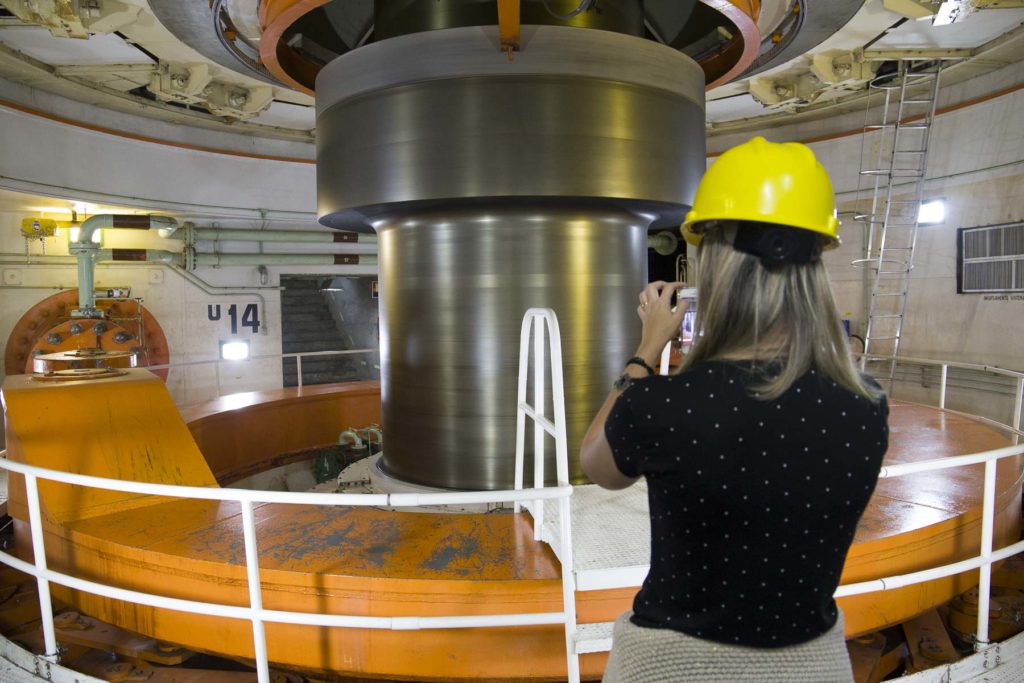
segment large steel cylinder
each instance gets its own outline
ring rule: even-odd
[[[583,480],[575,458],[584,430],[639,339],[634,299],[646,279],[646,230],[653,225],[678,224],[704,169],[703,74],[692,60],[669,48],[634,37],[603,31],[557,27],[525,27],[522,51],[511,62],[498,50],[497,28],[472,27],[432,31],[385,40],[336,59],[318,76],[318,204],[321,223],[340,228],[378,231],[380,237],[382,398],[386,446],[381,464],[390,475],[419,484],[456,489],[491,489],[511,486],[513,473],[519,326],[527,307],[551,307],[558,313],[562,334],[572,477]]]

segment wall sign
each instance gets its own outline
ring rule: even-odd
[[[259,318],[258,307],[257,303],[251,303],[246,305],[241,317],[241,326],[250,328],[254,334],[259,331],[260,322]],[[227,314],[230,321],[230,334],[237,335],[239,326],[238,305],[232,304],[227,307]],[[222,308],[221,304],[209,304],[207,313],[209,321],[220,321],[222,318]]]

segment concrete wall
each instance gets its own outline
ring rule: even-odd
[[[900,352],[904,355],[997,365],[1024,371],[1024,300],[995,301],[981,294],[956,294],[956,230],[960,228],[1024,220],[1024,89],[937,117],[932,133],[925,196],[946,201],[946,219],[942,224],[920,227]],[[866,289],[870,279],[849,264],[863,255],[864,231],[848,214],[862,207],[871,193],[861,192],[858,206],[857,182],[860,165],[861,135],[810,144],[833,178],[843,219],[843,246],[826,257],[841,310],[851,312],[857,328],[864,329]]]
[[[160,144],[96,131],[0,106],[0,130],[4,131],[0,155],[0,266],[13,285],[0,290],[0,353],[14,325],[26,310],[61,287],[76,287],[75,265],[24,258],[26,246],[19,230],[21,218],[32,216],[69,220],[72,202],[88,202],[94,214],[100,205],[123,211],[160,213],[205,226],[317,230],[331,231],[315,223],[315,168],[310,162],[252,158],[244,154],[280,154],[280,143],[250,139],[251,149],[218,153],[192,149],[187,131],[178,133],[172,144]],[[151,265],[99,265],[96,286],[129,286],[158,319],[169,341],[172,363],[187,363],[217,359],[220,341],[231,336],[226,308],[232,304],[259,303],[262,326],[258,335],[240,325],[237,336],[251,338],[252,355],[281,354],[279,278],[281,274],[374,275],[377,267],[299,266],[270,266],[262,272],[255,266],[196,269],[195,275],[213,287],[244,288],[245,296],[210,293],[168,268]],[[168,383],[178,402],[202,401],[216,395],[218,382],[222,393],[281,387],[281,360],[269,360],[247,365],[221,364],[219,374],[210,365],[172,371]],[[181,250],[181,242],[135,231],[105,231],[105,246]],[[223,252],[259,252],[326,253],[330,246],[248,243],[216,244]],[[68,255],[66,231],[46,244],[48,256]],[[220,304],[225,312],[217,322],[208,320],[208,306]],[[199,143],[210,144],[209,131],[201,131]],[[28,245],[33,255],[42,253],[39,242]],[[46,104],[57,107],[53,96],[45,95]],[[239,148],[238,138],[227,147]]]

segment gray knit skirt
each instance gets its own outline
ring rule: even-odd
[[[654,629],[637,626],[630,621],[632,611],[622,615],[615,623],[613,633],[613,647],[603,679],[605,683],[852,683],[853,677],[844,637],[844,620],[840,610],[838,621],[832,629],[814,640],[797,645],[774,649],[755,648],[716,643],[667,629]]]

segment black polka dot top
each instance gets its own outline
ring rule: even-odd
[[[652,540],[650,572],[635,600],[633,622],[639,626],[674,629],[696,637],[719,642],[769,648],[803,643],[827,632],[838,619],[833,595],[859,520],[874,489],[888,442],[887,402],[872,402],[840,387],[812,369],[776,401],[756,400],[745,386],[751,376],[748,363],[707,362],[678,375],[639,379],[617,399],[604,428],[617,466],[626,476],[644,476],[648,482]]]

